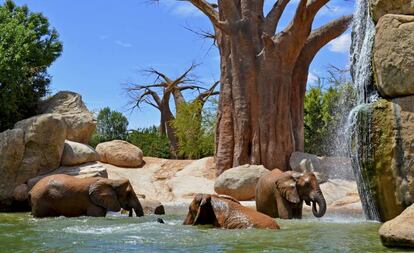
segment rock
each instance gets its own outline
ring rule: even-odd
[[[11,204],[15,196],[14,190],[18,186],[25,183],[28,179],[57,168],[60,164],[66,132],[66,125],[62,118],[59,114],[44,114],[17,122],[14,129],[0,133],[0,170],[1,174],[0,183],[0,204],[4,209],[13,208]],[[16,194],[20,198],[21,194]]]
[[[214,158],[210,157],[197,160],[172,160],[148,157],[145,157],[145,165],[140,169],[134,170],[119,167],[109,164],[103,164],[107,169],[109,178],[114,179],[128,178],[137,195],[145,195],[147,199],[160,201],[164,204],[169,202],[186,201],[191,201],[195,194],[200,193],[214,194],[214,185],[215,175]]]
[[[56,94],[48,99],[43,101],[39,105],[39,112],[43,114],[48,113],[54,113],[61,114],[67,125],[67,134],[66,139],[72,141],[82,143],[88,143],[96,127],[96,121],[93,115],[87,108],[83,102],[81,95],[73,92],[65,91],[61,91]]]
[[[329,180],[328,182],[321,184],[320,185],[321,190],[325,198],[326,202],[328,206],[333,204],[338,201],[343,199],[349,196],[355,196],[359,198],[358,192],[357,185],[355,181],[342,180],[338,179],[332,179],[334,180]]]
[[[125,141],[119,140],[112,141],[101,143],[96,147],[96,151],[97,151],[100,157],[100,161],[106,163],[121,167],[134,168],[141,166],[143,163],[143,152],[137,147]]]
[[[22,184],[18,186],[14,189],[14,193],[13,195],[15,200],[19,201],[23,201],[28,200],[28,194],[30,190],[27,184]]]
[[[224,171],[217,179],[214,185],[214,189],[218,194],[222,194],[231,196],[241,201],[254,199],[255,197],[256,185],[259,178],[266,173],[270,171],[263,166],[253,165],[246,165],[241,166],[237,167]]]
[[[64,148],[61,161],[61,165],[64,166],[71,166],[78,165],[86,163],[98,161],[99,160],[99,156],[97,152],[91,147],[88,145],[80,143],[70,141],[66,140],[64,146]]]
[[[163,215],[165,214],[165,210],[164,207],[161,202],[154,200],[152,200],[140,199],[140,202],[143,208],[145,216],[146,215],[154,214],[159,215]]]
[[[17,185],[14,181],[17,176],[18,170],[24,155],[24,134],[23,130],[19,129],[13,129],[0,133],[0,195],[0,202],[9,202],[9,200],[13,195],[13,188]]]
[[[388,14],[382,17],[379,21],[376,28],[377,32],[375,40],[374,51],[374,58],[375,77],[376,81],[375,84],[377,89],[383,97],[388,97],[390,98],[403,96],[414,95],[414,16]]]
[[[48,173],[40,175],[36,177],[29,179],[27,183],[29,190],[35,185],[38,181],[47,176],[58,174],[64,174],[77,177],[80,178],[97,177],[101,177],[108,178],[108,174],[105,167],[101,164],[98,162],[91,162],[93,163],[83,164],[78,166],[68,167],[61,167]]]
[[[63,148],[66,135],[66,126],[62,118],[59,114],[43,114],[16,123],[15,129],[21,129],[24,133],[24,142],[25,146],[24,151],[24,156],[18,170],[17,177],[15,180],[16,185],[23,183],[30,178],[35,176],[55,169],[59,167],[63,151]]]
[[[376,23],[380,18],[386,14],[414,14],[414,1],[410,0],[370,0],[370,5],[373,18]]]
[[[389,100],[380,100],[374,103],[363,106],[357,113],[356,117],[355,130],[352,136],[352,143],[353,165],[360,174],[361,182],[361,187],[364,187],[363,203],[370,199],[378,213],[380,221],[387,221],[394,218],[398,215],[407,207],[413,203],[414,199],[414,153],[414,96]],[[374,213],[369,212],[367,214],[370,219],[376,218]],[[365,210],[371,210],[366,207]]]
[[[414,205],[411,206],[404,210],[400,215],[393,219],[383,224],[379,230],[379,234],[382,242],[384,246],[391,247],[409,247],[414,248]]]

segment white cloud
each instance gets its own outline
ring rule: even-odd
[[[118,40],[116,40],[115,43],[116,45],[126,48],[131,48],[132,46],[132,44]]]
[[[333,52],[340,53],[348,53],[350,48],[351,42],[351,35],[350,33],[346,33],[337,38],[329,43],[329,50]]]
[[[308,78],[308,83],[316,83],[318,80],[318,78],[314,73],[310,72],[309,71]]]

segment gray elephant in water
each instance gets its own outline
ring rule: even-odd
[[[291,171],[283,172],[277,169],[275,169],[261,176],[256,187],[256,205],[257,211],[261,212],[275,218],[290,219],[294,218],[298,219],[302,219],[303,200],[308,205],[312,205],[312,211],[315,217],[322,217],[326,211],[326,201],[320,189],[316,176],[311,172],[300,173]]]
[[[59,174],[46,177],[37,182],[29,193],[33,216],[38,217],[48,217],[59,216],[74,217],[86,215],[87,216],[104,217],[108,211],[118,212],[122,208],[129,211],[129,215],[131,218],[133,209],[137,216],[144,216],[143,209],[129,181],[127,180],[112,180],[105,178],[78,178],[62,174]]]

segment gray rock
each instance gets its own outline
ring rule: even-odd
[[[61,165],[64,166],[72,166],[86,163],[98,161],[99,160],[99,156],[97,152],[90,146],[85,144],[74,142],[66,140],[64,145],[63,156],[62,154]]]
[[[391,247],[409,247],[414,248],[414,205],[411,206],[404,210],[400,215],[393,219],[383,224],[379,230],[379,234],[382,242],[384,246]]]
[[[370,5],[373,18],[376,23],[380,18],[386,14],[414,14],[414,1],[412,0],[370,0]]]
[[[375,82],[377,89],[383,97],[387,97],[391,98],[412,95],[414,95],[414,16],[388,14],[382,17],[379,21],[376,28],[377,32],[375,40],[374,52]]]
[[[66,91],[58,92],[58,93],[44,101],[41,102],[39,106],[40,108],[39,112],[44,114],[45,113],[56,113],[61,114],[67,125],[67,134],[66,139],[76,142],[83,143],[88,143],[96,127],[96,120],[91,112],[87,108],[82,100],[81,95],[73,92]]]
[[[269,171],[264,166],[260,165],[244,165],[227,170],[220,175],[215,182],[214,187],[216,193],[221,194],[228,195],[233,197],[241,201],[254,199],[255,195],[256,185],[259,178],[264,174]]]

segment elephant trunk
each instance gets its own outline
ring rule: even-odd
[[[312,202],[312,211],[314,216],[318,218],[323,217],[326,212],[326,202],[322,193],[320,190],[318,190]],[[318,209],[316,205],[320,206],[319,207],[319,211]]]

